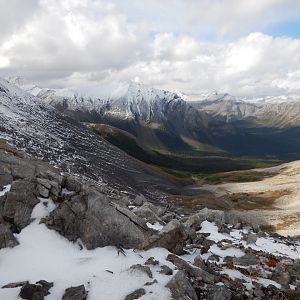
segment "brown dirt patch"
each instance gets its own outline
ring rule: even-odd
[[[235,209],[245,210],[262,209],[272,210],[276,209],[273,205],[276,200],[283,196],[285,196],[291,194],[291,192],[287,190],[282,190],[284,191],[271,191],[255,193],[238,193],[230,195],[229,198],[233,205]]]

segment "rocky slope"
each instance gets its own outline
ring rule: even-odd
[[[159,186],[163,189],[167,189],[173,187],[170,183],[147,167],[97,136],[90,130],[84,126],[70,118],[63,116],[52,107],[44,103],[39,99],[25,92],[4,80],[0,78],[0,137],[10,143],[34,156],[48,161],[66,170],[94,180],[100,184],[126,191],[132,193],[144,192],[150,194],[155,198],[155,191]]]
[[[90,300],[107,299],[118,300],[145,299],[174,300],[191,299],[278,299],[278,296],[288,299],[298,299],[300,292],[300,244],[296,239],[286,238],[261,232],[259,226],[240,222],[240,218],[229,212],[204,209],[194,214],[180,215],[170,207],[166,207],[150,204],[144,196],[130,197],[119,194],[110,194],[108,190],[95,185],[91,182],[71,175],[42,161],[33,158],[3,143],[0,152],[0,183],[1,187],[0,198],[0,266],[2,273],[0,280],[0,298],[8,300],[23,299],[39,299]]]

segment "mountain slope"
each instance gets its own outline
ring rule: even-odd
[[[115,82],[99,85],[82,87],[74,89],[40,89],[32,85],[23,85],[18,79],[17,82],[24,89],[34,94],[63,113],[81,122],[92,123],[104,123],[126,131],[132,134],[144,145],[155,149],[182,150],[186,151],[194,148],[186,141],[190,139],[203,143],[211,143],[210,131],[214,126],[213,118],[204,112],[198,111],[185,101],[179,97],[176,93],[152,88],[138,83],[130,82]]]
[[[155,193],[156,188],[167,188],[171,186],[169,182],[156,174],[141,163],[127,155],[104,140],[100,138],[87,128],[79,123],[58,113],[54,108],[45,104],[35,97],[21,90],[15,86],[0,78],[0,138],[1,138],[35,156],[52,162],[68,171],[82,175],[121,191],[122,190],[128,191],[134,194],[139,192],[143,192],[148,194]]]
[[[229,123],[233,121],[242,120],[249,120],[256,123],[272,127],[282,128],[292,126],[300,126],[300,104],[299,97],[288,97],[284,96],[278,97],[267,97],[256,99],[242,99],[225,94],[225,95],[214,94],[212,95],[207,95],[207,98],[204,97],[201,101],[197,101],[189,102],[192,106],[201,111],[204,111],[216,117],[220,117]]]

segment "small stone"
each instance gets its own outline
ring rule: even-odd
[[[87,293],[85,289],[84,285],[79,285],[81,286],[71,287],[66,289],[64,294],[62,298],[62,300],[86,300],[87,296]]]
[[[125,297],[125,300],[131,300],[138,299],[144,295],[146,294],[146,293],[145,289],[141,288],[133,292]]]
[[[161,270],[158,272],[165,275],[171,275],[173,274],[173,270],[169,267],[167,265],[163,265],[162,267],[161,265]]]
[[[148,266],[144,266],[140,264],[135,264],[137,265],[133,265],[129,268],[131,269],[129,270],[141,272],[146,274],[148,277],[152,279],[153,277],[152,273],[149,267]]]
[[[148,286],[152,285],[158,282],[155,278],[153,281],[145,283],[145,284],[143,285]]]
[[[23,281],[19,282],[16,282],[7,284],[1,287],[4,289],[7,288],[15,288],[25,286],[23,285],[30,283],[27,281]]]
[[[155,260],[154,257],[150,257],[145,263],[145,265],[151,265],[156,266],[154,265],[159,265],[159,261]]]

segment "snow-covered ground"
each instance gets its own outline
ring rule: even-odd
[[[43,200],[36,205],[31,216],[36,220],[16,235],[19,245],[13,248],[0,249],[0,287],[12,282],[27,281],[34,283],[40,280],[46,280],[55,284],[46,299],[51,300],[61,299],[65,289],[69,287],[84,284],[88,292],[89,300],[99,300],[103,299],[118,300],[124,299],[125,296],[139,288],[144,288],[147,293],[141,299],[149,300],[162,299],[171,299],[169,290],[165,286],[171,277],[159,273],[160,266],[150,266],[153,276],[153,280],[142,272],[129,270],[131,266],[137,264],[144,264],[148,258],[154,257],[162,263],[174,269],[174,265],[165,260],[169,253],[167,250],[158,248],[144,251],[125,250],[125,255],[119,254],[115,247],[107,247],[90,250],[83,249],[80,241],[74,244],[70,242],[56,232],[48,229],[44,224],[39,224],[40,218],[44,217],[56,207],[51,199]],[[6,289],[0,289],[0,299],[11,300],[17,299],[20,288]],[[156,279],[158,283],[148,286],[143,285]]]
[[[170,252],[161,248],[155,248],[147,251],[125,250],[124,255],[118,252],[115,247],[107,247],[88,250],[83,247],[81,242],[71,243],[55,231],[48,229],[44,224],[40,224],[40,220],[51,212],[56,206],[52,200],[40,198],[40,202],[35,207],[32,213],[33,222],[19,233],[14,235],[20,244],[13,248],[0,249],[0,268],[2,276],[0,276],[0,287],[12,282],[27,281],[34,283],[40,280],[46,280],[55,284],[50,290],[50,294],[44,299],[51,300],[61,299],[66,288],[83,284],[88,292],[88,300],[99,300],[103,299],[118,300],[124,299],[130,293],[140,288],[145,288],[146,294],[139,299],[158,300],[164,300],[171,299],[170,290],[165,286],[172,277],[159,273],[161,265],[167,265],[175,272],[175,266],[166,259]],[[224,262],[225,256],[240,258],[245,255],[245,251],[241,250],[241,245],[249,248],[282,258],[300,259],[300,244],[289,245],[279,241],[267,235],[258,238],[256,242],[248,245],[243,239],[243,235],[249,233],[250,229],[245,228],[240,230],[234,229],[229,224],[230,233],[220,233],[217,225],[213,222],[205,221],[201,223],[201,228],[198,232],[202,234],[209,233],[207,239],[214,241],[208,252],[203,254],[197,248],[189,249],[189,253],[180,257],[191,264],[196,256],[200,255],[204,261],[209,260],[212,254],[219,257],[218,265],[221,269],[220,274],[226,274],[233,279],[238,278],[244,280],[244,286],[251,290],[255,281],[266,287],[270,284],[280,288],[280,284],[272,280],[262,277],[245,275],[237,269],[228,269]],[[154,278],[150,278],[144,273],[137,270],[133,271],[130,267],[137,264],[144,264],[151,256],[159,261],[160,265],[149,265]],[[11,300],[17,299],[20,292],[19,288],[10,288],[0,289],[0,299]],[[146,282],[151,282],[157,280],[156,284],[144,286]],[[149,225],[160,231],[162,226],[156,225]],[[223,284],[221,281],[215,284]]]

